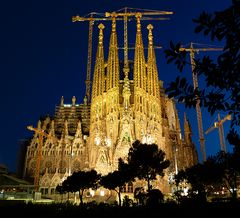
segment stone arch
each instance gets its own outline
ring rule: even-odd
[[[40,186],[43,187],[49,187],[51,183],[51,179],[49,178],[48,174],[45,174],[40,180]]]
[[[55,168],[56,168],[52,160],[48,159],[47,158],[43,165],[44,169],[47,169],[45,170],[49,173],[54,173],[55,172]]]
[[[59,167],[59,172],[62,173],[66,173],[67,169],[67,165],[68,166],[66,161],[64,160],[60,160],[58,165]]]
[[[53,187],[55,187],[61,183],[61,180],[59,176],[54,176],[52,179],[50,186]]]

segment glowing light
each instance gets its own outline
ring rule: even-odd
[[[104,190],[100,190],[100,196],[104,196],[105,194]]]
[[[96,145],[100,145],[101,140],[100,137],[96,137],[94,141]]]
[[[142,141],[143,144],[153,144],[154,142],[154,140],[152,136],[148,134],[147,134],[143,136]]]
[[[91,189],[90,190],[90,195],[93,197],[95,195],[95,191]]]
[[[189,188],[188,187],[184,187],[183,190],[183,195],[186,196],[188,195],[188,192]]]
[[[106,146],[109,146],[107,147],[111,146],[111,139],[110,138],[106,138],[105,140]]]

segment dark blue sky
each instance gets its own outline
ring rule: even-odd
[[[231,0],[146,0],[69,0],[27,0],[21,1],[13,0],[1,2],[1,18],[0,51],[1,56],[0,67],[1,76],[0,85],[0,93],[1,105],[0,109],[1,119],[0,144],[0,163],[6,164],[12,172],[16,167],[16,156],[19,146],[19,141],[32,135],[26,128],[27,124],[36,126],[40,116],[48,114],[53,115],[56,106],[60,101],[61,96],[64,96],[66,103],[70,103],[72,96],[76,96],[77,102],[81,104],[85,91],[85,86],[87,51],[88,23],[83,22],[71,23],[72,16],[77,15],[83,16],[91,12],[103,13],[107,11],[114,11],[127,7],[166,11],[173,11],[175,14],[168,16],[172,19],[165,21],[150,22],[154,25],[153,35],[155,44],[160,45],[164,48],[156,50],[156,57],[158,62],[159,78],[164,81],[165,86],[177,76],[176,68],[172,65],[167,65],[164,55],[163,50],[168,47],[170,40],[184,44],[194,42],[222,46],[216,42],[212,42],[207,38],[194,33],[195,24],[191,21],[204,10],[210,12],[221,10],[231,5]],[[205,135],[207,156],[216,153],[220,148],[217,128],[206,136]],[[191,123],[193,131],[193,140],[196,144],[200,157],[195,109],[186,111]],[[204,130],[211,126],[217,117],[210,117],[203,109],[203,126]],[[135,43],[135,22],[129,22],[129,44]],[[121,28],[123,23],[117,24],[119,35],[119,44],[123,45]],[[108,48],[107,39],[110,28],[107,24],[105,35],[105,47]],[[142,22],[143,34],[146,40],[146,27],[149,22]],[[183,119],[183,105],[178,105],[180,119]],[[187,68],[185,72],[191,79],[191,70]],[[226,122],[224,126],[226,132],[230,122]],[[95,24],[95,38],[97,33]],[[214,55],[212,51],[207,55]]]

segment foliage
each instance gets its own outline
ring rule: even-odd
[[[143,187],[136,187],[134,191],[134,197],[137,201],[137,205],[144,205],[146,200],[146,194]]]
[[[56,188],[56,192],[60,194],[61,196],[61,203],[63,199],[63,194],[67,193],[66,192],[66,191],[62,185],[57,185]]]
[[[140,141],[136,140],[133,144],[129,151],[127,161],[128,159],[128,165],[132,172],[134,176],[141,180],[142,179],[146,181],[147,181],[148,187],[148,191],[150,191],[151,189],[150,181],[155,180],[157,175],[161,176],[165,176],[163,170],[170,166],[170,161],[165,159],[165,152],[158,148],[159,147],[155,144],[142,144]]]
[[[121,206],[121,191],[123,187],[128,181],[128,177],[126,177],[123,171],[113,171],[106,175],[101,178],[100,184],[106,188],[112,190],[116,191],[118,195],[119,202],[119,206]]]
[[[148,185],[148,193],[152,188],[150,182],[156,179],[157,175],[162,176],[164,175],[164,171],[170,164],[169,160],[165,160],[165,153],[155,144],[142,144],[137,139],[133,144],[128,153],[127,162],[120,158],[119,159],[118,170],[111,172],[105,176],[101,178],[100,184],[109,189],[114,190],[117,192],[119,200],[119,204],[121,207],[121,191],[126,183],[131,182],[135,180],[135,178],[146,180]],[[147,193],[143,192],[139,188],[139,193],[136,195],[137,187],[134,192],[134,197],[142,204]]]
[[[216,156],[216,160],[218,167],[218,168],[222,170],[222,178],[225,188],[226,186],[228,190],[232,197],[232,199],[236,199],[237,197],[237,193],[236,189],[238,185],[237,184],[237,180],[240,174],[240,156],[238,152],[231,153],[219,152]]]
[[[232,197],[232,199],[236,199],[237,195],[236,189],[237,185],[237,179],[240,174],[240,158],[239,154],[235,153],[227,153],[220,151],[215,155],[208,158],[204,163],[200,164],[200,163],[184,170],[179,171],[179,172],[175,177],[175,179],[177,186],[182,182],[185,181],[190,184],[191,188],[190,191],[191,197],[197,197],[202,200],[206,200],[206,197],[212,193],[216,188],[220,188],[224,187],[228,189]]]
[[[162,202],[163,204],[164,199],[164,195],[162,193],[159,189],[154,189],[150,190],[147,197],[148,197],[147,200],[147,205],[153,207],[159,206]]]
[[[240,1],[236,0],[233,0],[231,6],[224,10],[210,14],[203,12],[198,19],[192,19],[197,25],[194,32],[198,33],[203,32],[204,36],[209,36],[212,41],[220,41],[225,43],[223,50],[216,60],[211,59],[209,56],[203,56],[203,58],[195,59],[194,72],[198,77],[203,77],[207,87],[200,89],[199,87],[193,88],[184,76],[178,76],[174,82],[171,82],[169,86],[166,90],[170,97],[175,97],[180,102],[184,102],[186,107],[194,107],[198,101],[200,101],[200,105],[206,107],[211,114],[213,114],[218,111],[222,111],[231,114],[232,116],[231,126],[234,132],[235,125],[240,125],[240,78],[239,74],[240,70]],[[180,44],[178,42],[175,46],[171,41],[169,49],[165,50],[165,54],[167,59],[167,63],[174,62],[180,72],[182,72],[188,61],[186,61],[186,51],[182,51]]]
[[[186,181],[190,186],[189,193],[189,197],[197,199],[201,201],[206,201],[207,199],[207,195],[208,195],[212,192],[214,187],[218,186],[222,181],[222,177],[223,173],[222,169],[217,166],[216,160],[212,157],[210,157],[202,164],[199,163],[191,167],[184,170],[181,170],[175,177],[177,186],[182,182]]]
[[[125,207],[129,207],[134,205],[133,202],[133,200],[128,197],[130,196],[126,195],[125,194],[123,201],[123,206]]]
[[[92,171],[81,171],[75,172],[65,180],[64,180],[63,184],[63,188],[68,192],[75,192],[79,191],[79,195],[80,203],[83,204],[83,194],[85,190],[90,188],[95,189],[98,187],[98,183],[101,177],[95,170],[90,170]]]

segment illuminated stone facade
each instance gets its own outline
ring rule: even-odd
[[[197,153],[191,138],[192,133],[188,120],[184,114],[184,133],[182,138],[180,123],[174,101],[168,98],[164,93],[163,82],[159,80],[157,67],[153,43],[152,25],[148,25],[148,48],[147,57],[145,57],[141,29],[140,17],[137,17],[137,26],[134,59],[133,61],[125,60],[123,65],[119,60],[116,26],[116,20],[113,18],[108,55],[106,60],[104,56],[104,24],[99,24],[99,38],[93,78],[91,98],[91,104],[85,97],[82,104],[77,104],[74,96],[70,105],[66,105],[62,96],[60,105],[56,107],[54,118],[47,117],[38,122],[38,130],[43,129],[50,137],[44,137],[40,170],[40,187],[46,189],[49,195],[54,192],[54,188],[69,175],[75,171],[87,169],[95,169],[102,175],[117,169],[118,158],[125,158],[133,142],[137,139],[145,143],[156,143],[166,154],[166,158],[171,161],[171,165],[165,172],[165,177],[154,185],[158,187],[165,193],[170,191],[168,180],[171,174],[197,163]],[[34,177],[37,155],[38,140],[39,136],[36,131],[27,150],[24,177]]]

